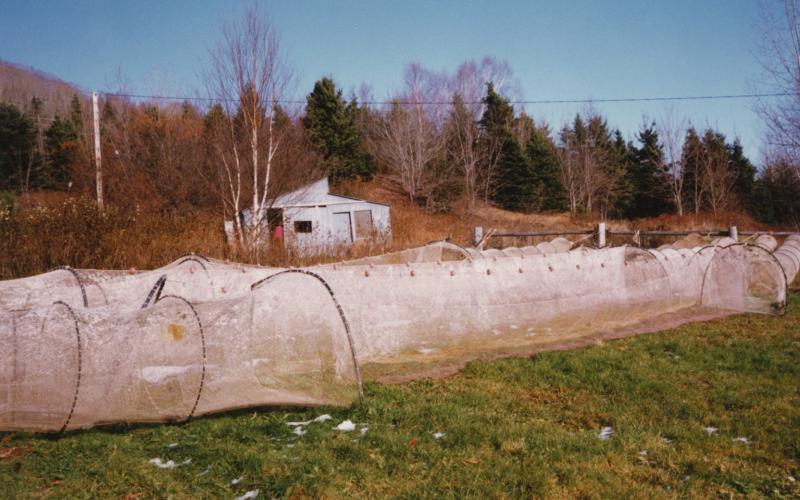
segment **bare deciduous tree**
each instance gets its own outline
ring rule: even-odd
[[[275,158],[282,142],[281,128],[275,126],[276,111],[284,100],[294,79],[281,48],[278,33],[267,14],[255,5],[246,8],[243,18],[224,27],[221,41],[210,52],[211,63],[206,80],[209,93],[219,99],[225,112],[221,114],[216,149],[226,193],[225,200],[233,217],[236,235],[240,244],[255,249],[255,244],[263,240],[262,234],[268,206],[268,196],[274,196],[270,183]],[[245,228],[238,215],[245,206],[248,197],[252,217]]]
[[[387,167],[399,175],[403,188],[412,200],[423,193],[423,180],[428,166],[443,152],[443,136],[441,130],[444,119],[441,107],[426,105],[431,102],[439,102],[445,89],[442,83],[442,76],[427,70],[418,64],[412,64],[407,67],[405,75],[405,88],[402,94],[394,99],[391,107],[377,124],[377,154]]]
[[[735,197],[735,179],[727,152],[724,139],[715,135],[709,129],[703,139],[703,146],[699,151],[699,157],[696,164],[700,167],[701,178],[699,180],[708,205],[714,215],[729,209]]]
[[[684,213],[684,208],[683,204],[685,171],[682,164],[682,145],[687,125],[685,120],[678,121],[671,111],[658,122],[658,133],[665,156],[665,161],[667,168],[667,175],[671,197],[675,205],[678,215],[682,216]]]
[[[760,83],[762,90],[767,92],[785,94],[781,97],[765,99],[758,102],[756,109],[764,120],[767,128],[767,141],[770,148],[792,159],[794,164],[800,164],[800,96],[800,0],[782,0],[779,4],[765,1],[761,2],[761,14],[763,37],[760,49],[760,61],[764,71],[764,77]]]

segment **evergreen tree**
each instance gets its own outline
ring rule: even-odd
[[[486,107],[479,124],[484,133],[486,145],[493,153],[489,159],[490,164],[496,165],[496,171],[489,187],[491,199],[502,208],[515,211],[530,211],[534,206],[535,180],[514,131],[514,113],[513,108],[504,97],[495,92],[493,85],[490,81],[487,85],[487,94],[483,101]]]
[[[75,147],[78,136],[71,121],[56,115],[55,119],[45,133],[45,145],[46,160],[37,180],[38,186],[49,189],[66,189],[70,180],[70,169],[75,157]]]
[[[756,175],[757,169],[744,154],[742,146],[739,139],[735,139],[733,143],[726,146],[730,166],[733,171],[734,181],[734,188],[740,201],[745,203],[748,208],[752,208],[752,194],[755,187]]]
[[[514,121],[514,112],[513,108],[506,99],[495,91],[493,83],[489,82],[487,85],[487,93],[483,100],[485,106],[485,110],[479,123],[481,127],[487,134],[491,138],[498,139],[505,139],[507,135],[511,134],[512,128]]]
[[[654,217],[669,210],[669,195],[666,182],[666,173],[664,163],[664,155],[654,123],[643,127],[636,136],[639,146],[635,147],[631,146],[633,158],[629,165],[628,179],[632,187],[632,197],[631,204],[627,212],[627,217]]]
[[[767,165],[754,182],[753,189],[750,196],[753,215],[760,221],[769,224],[787,226],[794,229],[800,228],[800,177],[798,177],[796,167],[785,160],[780,160],[772,164]]]
[[[70,104],[70,110],[69,119],[77,135],[78,140],[80,141],[84,139],[84,122],[82,108],[80,100],[77,94],[73,94]]]
[[[687,131],[682,150],[682,155],[681,162],[684,174],[684,205],[687,211],[692,210],[698,214],[702,208],[702,188],[700,179],[701,171],[701,167],[699,163],[702,154],[703,146],[701,140],[695,128],[691,126]]]
[[[509,134],[502,142],[493,196],[493,201],[501,208],[513,211],[531,211],[534,207],[535,180],[529,165],[515,136]]]
[[[547,129],[535,128],[531,132],[526,147],[526,154],[535,184],[535,209],[561,211],[568,209],[568,203],[565,190],[560,175],[560,170],[556,148],[549,136]]]
[[[334,81],[329,78],[323,78],[315,83],[313,91],[307,96],[306,112],[302,122],[311,140],[326,161],[329,174],[333,180],[359,177],[365,179],[370,179],[377,169],[371,156],[363,150],[363,138],[356,124],[356,118],[359,111],[356,100],[345,102],[342,96],[342,91],[336,88]]]
[[[0,103],[0,190],[27,190],[27,170],[34,154],[35,136],[35,129],[32,122],[12,104]]]

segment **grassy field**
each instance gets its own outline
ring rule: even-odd
[[[0,434],[0,497],[66,497],[141,498],[236,497],[257,489],[260,497],[534,497],[657,497],[800,496],[800,297],[794,295],[786,317],[744,315],[566,352],[543,353],[532,358],[473,363],[457,375],[441,380],[424,380],[395,386],[367,385],[365,404],[347,409],[281,410],[250,411],[200,419],[181,425],[126,426],[71,433],[59,438],[24,434]],[[327,412],[333,419],[304,426],[305,435],[294,434],[286,422],[310,419]],[[347,418],[356,424],[356,431],[346,433],[332,428]],[[162,469],[149,462],[156,457],[180,466]],[[606,441],[598,437],[605,426],[613,430]]]

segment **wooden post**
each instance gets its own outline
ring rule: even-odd
[[[98,209],[104,209],[103,187],[102,171],[101,152],[100,133],[99,112],[98,95],[97,91],[92,93],[93,109],[94,145],[96,169],[96,192]]]
[[[735,240],[738,241],[738,230],[737,226],[733,225],[729,227],[729,237]]]
[[[597,234],[598,248],[604,248],[606,245],[606,225],[603,221],[597,225]]]
[[[483,228],[480,226],[476,226],[474,229],[474,243],[476,247],[480,244],[483,238]]]

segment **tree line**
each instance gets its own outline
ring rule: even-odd
[[[698,128],[670,117],[643,123],[631,141],[591,107],[556,129],[512,106],[518,88],[509,64],[489,57],[460,64],[452,74],[410,63],[405,70],[400,92],[378,103],[366,89],[347,98],[331,77],[321,77],[307,95],[303,107],[290,104],[295,81],[270,19],[253,6],[239,21],[226,25],[219,43],[211,50],[205,80],[213,104],[134,99],[110,95],[102,101],[101,128],[107,203],[157,210],[210,209],[240,225],[238,214],[249,208],[254,224],[236,229],[241,242],[254,241],[271,199],[326,174],[336,183],[353,179],[369,180],[378,173],[394,178],[409,198],[432,211],[448,211],[458,206],[469,212],[486,203],[517,212],[568,211],[573,215],[607,218],[641,218],[668,214],[748,212],[767,223],[800,226],[800,171],[793,155],[772,155],[760,170],[745,156],[741,143],[712,128]],[[94,188],[92,142],[86,98],[77,94],[45,126],[39,118],[43,101],[35,96],[25,103],[0,102],[0,190],[18,193],[42,190],[90,193]]]

